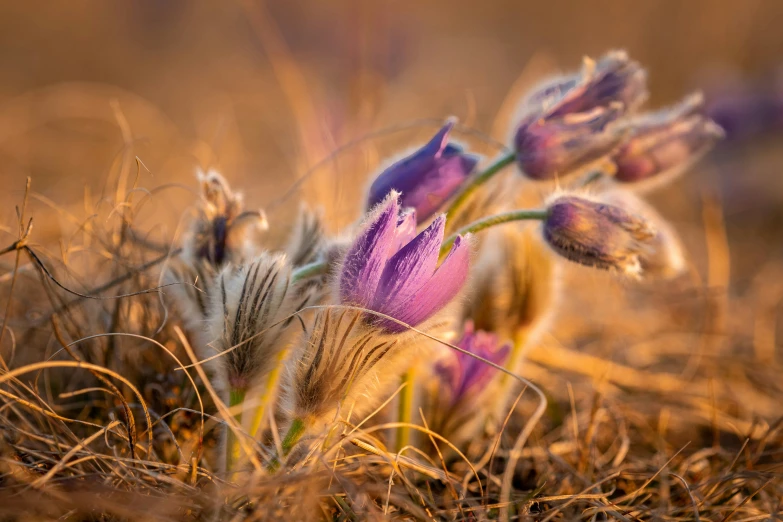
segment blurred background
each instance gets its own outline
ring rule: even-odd
[[[473,149],[491,157],[507,139],[519,97],[546,75],[578,68],[582,58],[620,47],[648,68],[652,108],[673,103],[692,90],[705,90],[712,115],[727,128],[728,138],[688,175],[650,198],[682,235],[693,265],[691,286],[633,288],[630,301],[595,301],[607,291],[605,274],[579,269],[567,277],[588,287],[588,292],[568,293],[572,320],[559,319],[558,341],[569,331],[609,359],[629,358],[622,347],[652,340],[649,333],[665,331],[653,346],[633,351],[633,365],[647,368],[665,352],[691,357],[673,371],[687,373],[727,351],[772,363],[780,359],[780,301],[783,296],[783,187],[781,143],[783,127],[783,3],[776,0],[536,1],[256,1],[219,2],[182,0],[122,2],[72,0],[68,2],[1,2],[0,9],[0,236],[10,243],[16,235],[14,206],[22,200],[25,177],[33,177],[29,210],[37,221],[33,240],[52,257],[68,246],[68,239],[96,210],[102,195],[110,196],[121,176],[146,189],[158,188],[133,223],[162,244],[172,241],[194,196],[196,168],[216,168],[245,193],[249,207],[266,207],[272,227],[287,223],[299,199],[323,203],[336,230],[357,218],[368,177],[389,155],[422,142],[450,114],[472,130],[457,135]],[[590,343],[608,323],[614,328],[613,343],[597,347]],[[648,316],[657,299],[666,299],[665,315]]]

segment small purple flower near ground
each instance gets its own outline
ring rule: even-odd
[[[411,214],[400,216],[399,194],[393,191],[374,211],[348,251],[339,276],[339,294],[341,303],[361,307],[387,315],[412,326],[422,323],[446,306],[460,291],[468,275],[470,248],[465,238],[459,236],[441,265],[437,266],[444,233],[445,215],[438,216],[429,227],[414,237],[415,228],[411,227]],[[393,321],[376,318],[368,314],[368,321],[391,333],[405,332],[406,327]]]
[[[452,403],[456,403],[471,394],[479,393],[499,371],[481,361],[461,352],[454,352],[454,357],[447,361],[440,362],[435,366],[435,370],[440,379],[446,383],[450,390]],[[511,345],[508,343],[501,345],[496,334],[483,331],[475,331],[473,323],[469,321],[465,326],[463,336],[455,345],[469,352],[499,365],[503,364],[511,352]]]
[[[395,163],[382,172],[371,185],[368,201],[368,209],[379,203],[393,190],[401,192],[402,206],[414,208],[417,212],[419,219],[426,220],[437,212],[446,201],[456,193],[478,164],[478,157],[464,153],[459,146],[449,143],[449,134],[455,124],[455,120],[449,120],[427,144],[411,155]]]

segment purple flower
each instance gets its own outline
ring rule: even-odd
[[[645,71],[635,62],[630,61],[624,52],[611,52],[596,62],[586,60],[583,72],[557,79],[541,87],[526,100],[526,113],[516,130],[515,141],[517,160],[524,174],[534,179],[552,179],[581,169],[609,155],[622,141],[624,135],[611,125],[629,111],[641,104],[647,96]]]
[[[435,365],[435,371],[450,389],[452,402],[456,403],[474,391],[478,392],[486,386],[497,370],[483,362],[460,352],[454,352],[454,356],[448,362],[440,362]],[[501,346],[497,335],[483,331],[475,331],[473,323],[469,321],[465,326],[463,336],[455,345],[473,354],[481,357],[499,365],[504,363],[511,351],[511,345],[507,343]]]
[[[468,273],[470,250],[468,242],[459,236],[441,265],[437,265],[444,232],[445,216],[441,215],[426,229],[414,237],[415,228],[410,225],[416,218],[411,214],[400,216],[399,194],[393,191],[369,217],[364,228],[347,252],[339,277],[340,303],[362,307],[390,316],[411,326],[416,326],[431,317],[449,303],[462,288]],[[368,319],[388,332],[397,333],[405,331],[405,327],[392,321],[374,318],[368,314]]]
[[[392,190],[402,192],[402,206],[415,208],[420,219],[425,220],[434,214],[449,198],[455,194],[472,172],[478,162],[477,157],[463,153],[461,148],[448,142],[448,136],[456,121],[450,119],[426,145],[411,155],[391,165],[378,176],[370,187],[368,202],[368,209],[381,202]]]
[[[603,269],[614,269],[633,277],[639,277],[642,269],[640,258],[652,245],[657,233],[653,226],[646,220],[641,217],[628,212],[622,208],[574,196],[559,196],[548,207],[548,216],[543,225],[543,234],[546,241],[558,254],[574,262]]]
[[[675,107],[643,116],[628,123],[631,134],[630,139],[614,153],[613,160],[616,166],[615,180],[628,183],[643,181],[654,177],[668,179],[682,171],[709,150],[724,134],[721,128],[711,120],[701,114],[703,99],[701,95],[695,94],[688,97]]]
[[[644,102],[648,95],[646,84],[646,71],[636,62],[630,60],[624,51],[615,51],[606,54],[596,62],[586,60],[579,82],[575,82],[574,87],[564,93],[561,98],[549,112],[548,117],[555,117],[573,113],[589,111],[597,107],[606,107],[611,104],[620,102],[626,111],[632,111]]]
[[[524,174],[533,179],[540,180],[551,179],[567,174],[597,161],[611,153],[620,143],[624,134],[611,126],[623,112],[620,105],[605,108],[595,108],[589,112],[570,114],[550,120],[537,120],[518,128],[515,138],[517,160]]]

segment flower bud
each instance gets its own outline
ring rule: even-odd
[[[625,125],[631,137],[615,153],[612,159],[616,167],[615,180],[625,183],[636,183],[652,181],[656,184],[668,181],[683,171],[707,152],[717,140],[724,136],[723,131],[716,123],[699,113],[703,105],[703,98],[699,93],[688,97],[675,107],[657,112],[648,114],[632,120]]]
[[[601,194],[600,199],[604,202],[624,208],[633,208],[635,212],[651,223],[656,231],[655,237],[650,241],[648,249],[641,253],[639,258],[642,270],[645,276],[657,279],[672,279],[682,274],[687,269],[687,265],[683,246],[675,229],[650,205],[628,190],[613,190]]]
[[[414,153],[395,163],[383,171],[372,183],[368,200],[368,209],[381,202],[393,190],[401,192],[401,206],[414,208],[420,220],[425,220],[437,212],[444,203],[455,194],[473,171],[479,160],[476,156],[465,154],[459,146],[449,143],[449,133],[455,124],[455,120],[449,120],[426,145]]]
[[[646,83],[646,72],[637,62],[631,61],[625,51],[611,51],[595,62],[586,57],[580,76],[580,81],[571,89],[564,93],[562,97],[550,113],[548,117],[555,117],[573,113],[589,111],[597,107],[606,107],[611,104],[620,103],[626,112],[632,111],[644,102],[648,95]]]
[[[651,242],[656,236],[656,230],[644,219],[621,208],[580,197],[565,195],[556,198],[548,205],[548,216],[543,225],[543,237],[556,253],[572,261],[585,265],[610,270],[616,270],[632,277],[640,277],[642,270],[640,255],[650,247]]]
[[[584,168],[607,156],[620,144],[624,134],[611,125],[622,115],[622,108],[619,104],[606,108],[596,108],[588,112],[570,114],[550,120],[538,120],[520,126],[516,132],[515,141],[518,162],[525,175],[536,180],[554,179]]]

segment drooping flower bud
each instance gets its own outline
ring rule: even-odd
[[[668,109],[640,116],[629,121],[624,127],[628,130],[630,137],[615,153],[612,158],[616,168],[614,179],[623,183],[637,183],[649,186],[669,181],[689,167],[709,150],[716,142],[724,136],[723,130],[714,122],[700,113],[703,107],[703,97],[699,94],[694,94],[683,100],[680,104]]]
[[[582,169],[605,157],[617,148],[625,134],[612,126],[622,113],[620,104],[606,108],[596,108],[588,112],[570,114],[550,120],[538,120],[519,127],[515,137],[517,161],[525,175],[536,180],[553,179]]]
[[[465,283],[468,273],[470,250],[468,242],[459,235],[443,262],[437,267],[444,232],[445,216],[440,216],[426,229],[414,237],[415,229],[411,227],[409,215],[400,216],[399,194],[393,191],[369,217],[363,229],[347,252],[339,277],[339,294],[341,303],[362,307],[388,315],[411,326],[415,326],[427,320],[447,305],[457,294]],[[405,327],[393,321],[375,319],[368,316],[368,320],[376,324],[388,332],[403,332]]]
[[[649,247],[640,253],[639,258],[643,274],[648,277],[659,279],[671,279],[680,275],[686,270],[687,266],[683,245],[675,229],[649,204],[641,199],[633,193],[626,190],[611,190],[600,195],[601,201],[624,208],[632,208],[639,215],[651,223],[656,232],[655,236],[649,243]]]
[[[656,236],[656,230],[644,219],[621,208],[576,196],[564,195],[555,198],[548,206],[548,216],[543,225],[543,237],[556,253],[574,262],[603,269],[616,270],[632,277],[640,277],[642,270],[640,256],[646,249],[651,248],[651,242]]]
[[[581,73],[556,79],[541,87],[525,100],[523,116],[515,132],[515,144],[517,159],[523,173],[529,177],[538,180],[554,179],[579,171],[601,160],[617,148],[625,135],[611,125],[621,117],[641,104],[647,97],[646,72],[624,52],[616,51],[607,54],[596,62],[586,59]]]
[[[462,148],[449,142],[449,134],[455,124],[455,120],[449,120],[428,143],[414,153],[386,168],[373,182],[369,190],[368,209],[384,200],[391,190],[395,190],[401,193],[401,206],[414,208],[420,220],[426,220],[440,209],[446,201],[454,195],[473,171],[478,161],[477,157],[463,152]]]
[[[630,60],[625,51],[613,51],[604,55],[596,62],[585,58],[582,70],[573,88],[564,91],[548,116],[555,117],[592,110],[597,107],[605,107],[619,102],[627,113],[639,107],[648,97],[646,72],[637,62]]]

